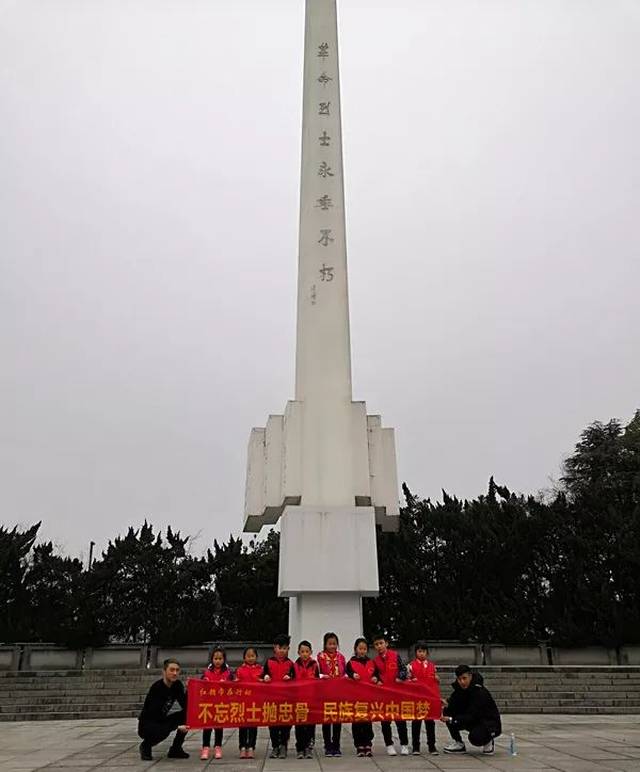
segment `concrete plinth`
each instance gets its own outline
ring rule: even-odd
[[[356,637],[362,634],[361,597],[377,594],[379,589],[375,529],[375,513],[373,507],[318,507],[286,506],[281,521],[280,563],[279,568],[279,595],[290,598],[289,617],[289,629],[294,647],[302,639],[309,639],[317,652],[321,644],[324,633],[330,630],[337,633],[345,649],[349,651]]]
[[[316,592],[300,594],[289,599],[289,630],[292,640],[292,652],[301,640],[306,639],[312,643],[314,653],[322,650],[323,635],[327,632],[335,632],[339,638],[341,650],[347,655],[351,652],[355,639],[362,634],[362,601],[359,593],[329,593]]]
[[[288,597],[308,592],[332,593],[354,592],[364,595],[376,595],[379,590],[375,525],[375,513],[373,507],[320,507],[286,506],[281,519],[281,534],[279,564],[279,595]]]

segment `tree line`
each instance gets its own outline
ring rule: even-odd
[[[397,534],[377,533],[381,595],[364,600],[365,634],[382,628],[399,643],[408,644],[419,638],[512,643],[547,641],[559,645],[640,643],[640,410],[626,427],[614,420],[587,426],[568,461],[556,490],[543,496],[519,495],[490,479],[487,494],[465,501],[443,492],[442,501],[423,500],[403,485],[405,501]],[[58,554],[51,542],[37,543],[39,523],[25,529],[0,526],[0,642],[49,642],[75,646],[99,646],[113,641],[176,645],[212,640],[267,640],[287,627],[287,600],[277,598],[279,537],[276,531],[248,544],[233,536],[196,557],[190,553],[190,538],[168,528],[163,535],[146,523],[112,540],[88,571],[79,559]]]

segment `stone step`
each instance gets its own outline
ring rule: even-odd
[[[161,676],[161,671],[123,670],[110,671],[56,671],[33,673],[0,673],[0,721],[137,717],[149,685]],[[486,683],[504,713],[571,714],[581,715],[604,714],[640,714],[640,668],[510,669],[481,667]],[[454,676],[449,670],[440,669],[441,690],[445,697]],[[184,679],[200,675],[202,671],[196,668],[183,674]]]
[[[640,693],[640,685],[626,682],[594,685],[582,683],[525,684],[521,682],[512,684],[498,684],[491,682],[486,682],[487,688],[496,695],[516,692],[533,696],[537,695],[563,692],[579,694]],[[111,684],[87,684],[83,685],[65,684],[48,688],[42,684],[39,688],[31,687],[25,689],[16,684],[9,688],[0,690],[0,700],[3,695],[13,696],[23,695],[35,698],[51,699],[59,695],[75,695],[79,696],[97,694],[145,694],[152,682],[143,683],[125,683],[117,685]],[[441,690],[444,694],[449,691],[449,686],[441,683]]]
[[[499,703],[500,708],[531,708],[555,706],[596,707],[608,708],[609,707],[623,707],[636,708],[640,713],[640,700],[595,700],[573,699],[547,700],[542,700],[536,703],[525,700],[510,699]]]
[[[34,699],[23,695],[19,695],[12,698],[0,694],[0,709],[10,706],[29,705],[36,705],[40,704],[51,705],[71,704],[84,705],[101,701],[117,704],[125,703],[142,704],[145,697],[144,693],[133,693],[119,695],[98,693],[100,694],[76,696],[78,695],[58,695],[54,697],[43,700]]]
[[[534,678],[556,678],[561,675],[574,678],[596,678],[602,676],[620,675],[640,677],[640,666],[557,666],[553,667],[543,666],[521,666],[517,667],[478,665],[477,669],[493,678],[503,677]],[[0,670],[0,681],[13,678],[28,679],[48,678],[52,677],[69,678],[73,677],[81,679],[94,678],[99,679],[136,676],[161,676],[161,668],[143,669],[137,668],[123,669],[19,671]],[[183,675],[196,675],[204,670],[204,662],[201,668],[182,668]],[[454,667],[439,666],[439,672],[453,676]]]
[[[571,697],[580,698],[588,698],[590,697],[599,699],[616,698],[640,698],[640,690],[612,690],[602,691],[585,689],[579,690],[571,690],[525,691],[516,689],[499,691],[492,689],[490,691],[496,700],[517,696],[522,698],[534,700],[538,699]]]
[[[81,691],[77,691],[70,689],[62,689],[49,692],[38,691],[28,692],[14,691],[6,692],[0,691],[0,703],[10,700],[15,700],[22,699],[34,702],[41,700],[48,702],[61,698],[69,698],[81,700],[93,699],[97,696],[108,698],[115,697],[127,697],[133,699],[143,699],[147,693],[147,687],[140,689],[85,689]]]
[[[52,692],[64,690],[69,691],[73,691],[78,693],[109,689],[122,691],[127,690],[141,690],[146,691],[149,687],[156,679],[151,679],[147,681],[138,681],[106,682],[102,683],[96,682],[79,683],[69,682],[50,683],[42,682],[35,684],[23,685],[18,683],[10,684],[3,684],[0,688],[0,694],[11,692],[52,694]]]
[[[75,703],[70,703],[58,705],[38,705],[8,706],[0,707],[0,715],[11,713],[16,714],[26,714],[43,712],[62,713],[74,710],[81,712],[101,712],[105,711],[124,712],[136,711],[137,715],[140,711],[143,703],[103,703],[94,701],[85,705],[79,705]]]
[[[64,713],[60,713],[43,710],[39,712],[27,713],[0,714],[0,722],[9,721],[31,721],[54,720],[75,720],[98,719],[123,718],[133,718],[137,717],[139,710],[126,712],[120,710],[96,712],[84,711],[72,711]]]
[[[152,682],[160,677],[160,673],[141,673],[134,671],[126,675],[102,676],[98,678],[89,676],[84,677],[42,674],[37,677],[24,677],[18,674],[0,680],[0,689],[8,688],[11,684],[19,684],[25,688],[44,684],[53,686],[70,683],[85,684],[112,684],[145,683]],[[602,684],[624,682],[640,684],[640,674],[622,673],[611,673],[591,677],[587,674],[555,673],[546,678],[541,674],[485,674],[485,682],[494,684],[530,682],[544,684],[558,682],[582,682],[592,684]],[[440,672],[441,683],[448,683],[454,680],[453,675]],[[200,673],[183,674],[183,679],[198,677]]]

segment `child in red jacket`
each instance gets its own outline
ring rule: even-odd
[[[374,662],[379,672],[380,683],[390,685],[398,681],[404,681],[407,677],[406,665],[402,661],[397,652],[389,647],[389,642],[385,634],[381,633],[374,636],[373,642],[377,653]],[[406,720],[395,720],[401,747],[400,755],[409,755],[408,736]],[[393,756],[397,755],[394,745],[390,721],[381,721],[381,728],[388,755]]]
[[[293,663],[289,658],[290,636],[281,633],[274,640],[273,647],[274,655],[265,662],[262,678],[264,682],[271,682],[288,681],[296,677]],[[270,726],[269,730],[272,748],[270,758],[286,759],[287,755],[287,748],[291,730],[291,726]]]
[[[365,638],[357,638],[354,644],[354,654],[346,665],[346,675],[351,679],[372,683],[378,683],[379,675],[376,665],[368,656],[369,645]],[[374,734],[372,722],[352,722],[352,734],[357,756],[362,757],[371,757]]]
[[[312,657],[312,651],[311,642],[304,640],[299,643],[298,650],[298,658],[294,664],[295,676],[296,680],[305,680],[316,679],[320,676],[318,664]],[[297,759],[313,759],[313,747],[315,743],[315,724],[296,724],[295,729]]]
[[[255,647],[249,646],[244,649],[243,656],[243,664],[238,667],[235,674],[236,680],[243,683],[256,683],[262,679],[263,667],[257,662],[258,656],[258,652]],[[239,732],[239,747],[241,759],[254,759],[257,736],[257,727],[240,727]]]
[[[217,683],[233,680],[233,674],[227,663],[225,650],[220,646],[216,646],[212,652],[210,662],[201,679]],[[200,759],[205,760],[209,759],[210,751],[210,745],[212,732],[211,728],[203,729],[202,744]],[[215,728],[214,747],[214,756],[217,760],[222,758],[222,750],[223,728]]]
[[[317,659],[320,672],[320,678],[345,678],[346,661],[344,655],[338,650],[339,642],[337,634],[333,632],[326,632],[323,639],[323,651],[318,654]],[[341,723],[327,723],[322,725],[322,730],[324,742],[324,752],[327,757],[338,757],[342,756],[340,743]]]
[[[427,644],[423,639],[415,643],[415,659],[408,664],[408,673],[410,680],[429,683],[439,682],[435,664],[428,659],[429,652]],[[431,755],[438,755],[435,737],[435,724],[434,720],[424,719],[427,738],[428,750]],[[420,755],[420,737],[422,720],[414,720],[411,727],[412,733],[412,746],[414,755]]]

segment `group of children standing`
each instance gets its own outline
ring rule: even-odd
[[[282,634],[276,637],[273,643],[273,655],[260,666],[256,648],[249,646],[244,650],[243,663],[233,672],[227,663],[223,647],[217,647],[212,651],[210,663],[203,675],[203,679],[215,682],[234,680],[247,683],[346,677],[370,683],[391,684],[397,681],[412,680],[427,682],[439,681],[434,663],[429,660],[427,643],[419,640],[414,647],[415,658],[406,665],[395,650],[391,649],[385,634],[374,635],[373,644],[377,654],[372,660],[369,656],[369,644],[365,638],[356,638],[353,655],[348,661],[339,650],[338,636],[333,632],[327,632],[323,639],[323,650],[313,659],[311,642],[304,640],[299,643],[295,662],[289,658],[290,636]],[[295,725],[295,744],[298,759],[312,759],[315,740],[315,724]],[[371,722],[352,723],[353,740],[357,756],[364,757],[371,756],[374,734]],[[270,726],[271,758],[286,759],[291,730],[291,726]],[[322,726],[325,756],[338,757],[342,755],[340,740],[342,724],[329,723]],[[211,736],[214,731],[214,757],[219,760],[222,756],[223,728],[203,730],[201,760],[207,760],[210,756]],[[244,727],[239,730],[240,759],[251,759],[255,757],[257,731],[256,727]],[[396,723],[399,738],[401,755],[410,755],[407,722],[399,719]],[[392,736],[391,722],[380,722],[387,755],[397,755]],[[435,724],[433,720],[424,720],[429,754],[437,754],[435,739]],[[412,721],[412,750],[414,755],[420,754],[420,740],[422,721]]]

